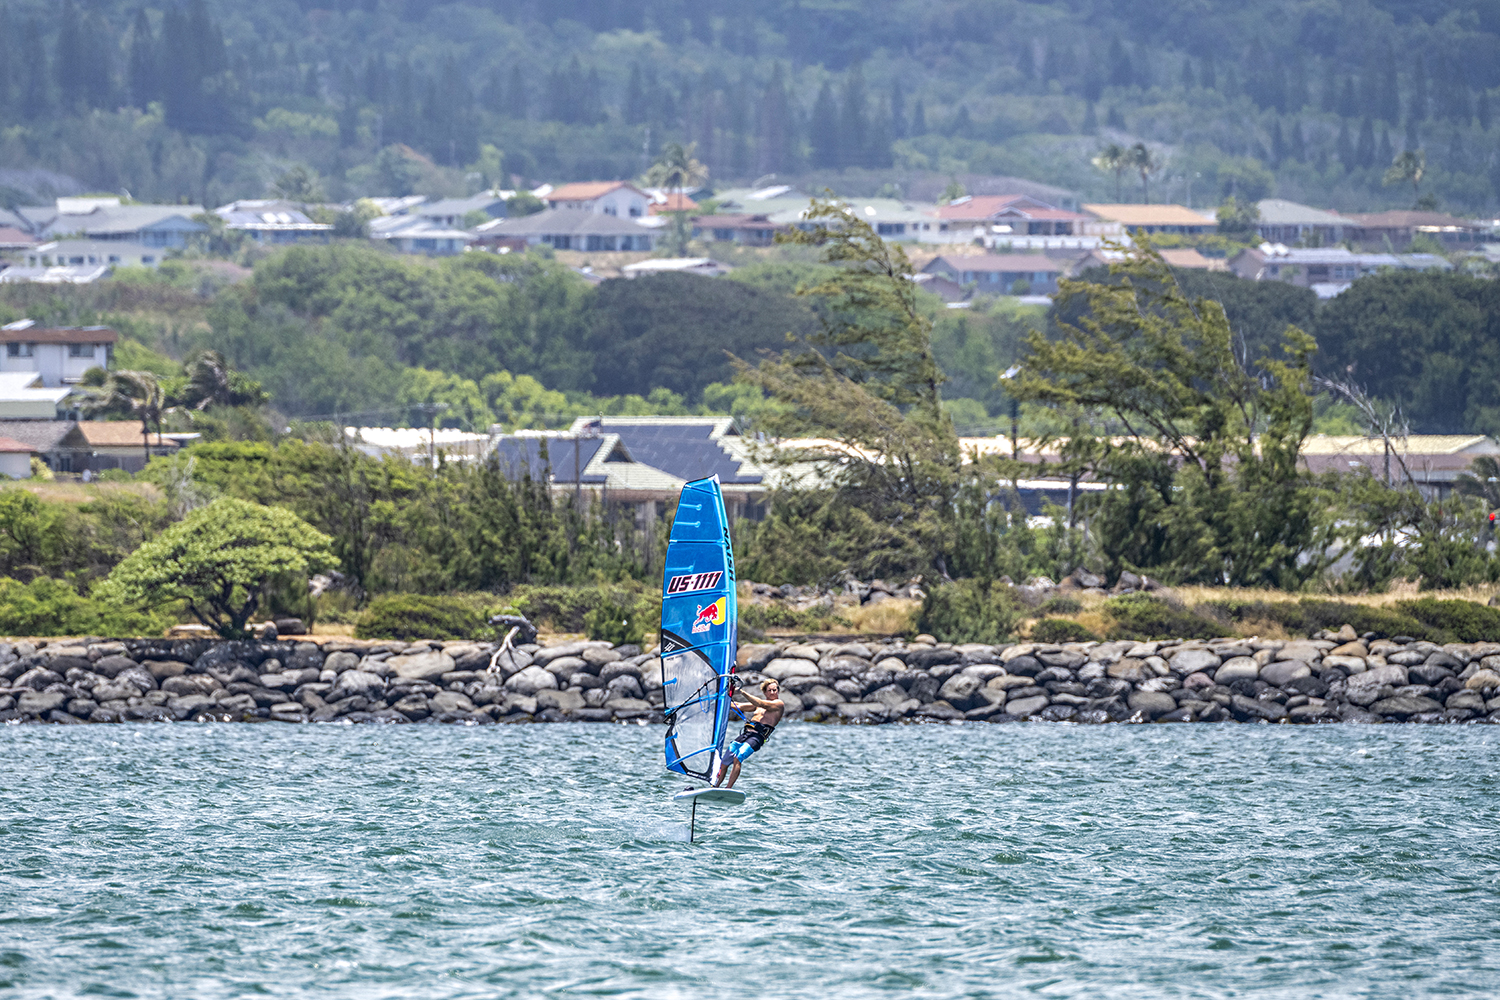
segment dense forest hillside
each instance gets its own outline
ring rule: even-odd
[[[432,4],[406,0],[147,3],[10,0],[0,22],[0,201],[33,200],[74,188],[129,191],[138,198],[216,202],[264,194],[298,162],[315,172],[292,196],[463,192],[487,184],[635,176],[666,141],[692,141],[718,183],[771,175],[855,193],[908,190],[916,180],[980,173],[1026,176],[1112,199],[1114,181],[1089,163],[1102,142],[1143,140],[1157,148],[1165,163],[1151,184],[1154,197],[1216,205],[1227,194],[1285,197],[1352,211],[1406,205],[1411,191],[1380,183],[1394,153],[1422,147],[1429,165],[1424,188],[1452,211],[1492,211],[1500,189],[1500,6],[1479,0],[1249,0],[1237,5],[1109,0],[775,0],[750,6],[718,0],[502,0]]]

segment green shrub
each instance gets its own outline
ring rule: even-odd
[[[1224,628],[1220,623],[1148,594],[1138,593],[1112,598],[1101,604],[1101,610],[1111,621],[1106,634],[1110,640],[1201,639],[1213,638],[1224,634]]]
[[[366,639],[487,639],[493,637],[493,629],[487,624],[490,615],[499,611],[503,601],[489,594],[461,594],[437,596],[410,594],[391,594],[374,598],[356,622],[355,637]]]
[[[1373,632],[1381,636],[1408,635],[1415,638],[1441,642],[1451,641],[1451,635],[1442,629],[1430,627],[1404,611],[1324,599],[1304,598],[1298,601],[1273,602],[1224,600],[1209,602],[1195,609],[1201,614],[1213,617],[1224,623],[1271,622],[1279,625],[1292,635],[1309,636],[1323,629],[1338,629],[1347,623],[1359,634]]]
[[[1500,640],[1500,608],[1495,608],[1464,600],[1441,600],[1430,597],[1399,602],[1395,607],[1435,630],[1451,634],[1457,641],[1465,643]]]
[[[95,635],[124,637],[160,635],[171,619],[171,615],[126,611],[106,601],[82,596],[69,583],[46,577],[38,577],[25,584],[4,576],[0,581],[0,634],[19,636]]]
[[[1054,643],[1094,641],[1099,637],[1076,621],[1059,618],[1046,618],[1032,625],[1030,636],[1031,641],[1042,643]]]
[[[1040,604],[1037,609],[1038,613],[1046,616],[1059,615],[1063,616],[1077,614],[1083,610],[1083,605],[1079,600],[1065,596],[1057,596],[1049,599]]]
[[[986,586],[981,580],[967,579],[932,587],[924,600],[917,624],[918,630],[932,635],[940,641],[959,643],[971,642],[996,644],[1010,639],[1021,616],[1010,588],[997,582]]]
[[[658,628],[660,620],[660,596],[658,591],[642,585],[622,585],[612,586],[555,586],[523,585],[515,587],[507,596],[507,602],[523,613],[537,626],[554,632],[585,633],[622,627],[617,624],[627,618],[640,624],[640,634],[644,636]],[[597,638],[610,638],[601,633]]]
[[[660,625],[660,603],[651,599],[647,594],[630,595],[622,591],[606,592],[599,603],[583,614],[583,630],[590,640],[606,640],[615,645],[629,643],[642,645],[648,634],[654,634]]]

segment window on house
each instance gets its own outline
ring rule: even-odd
[[[94,358],[96,344],[80,344],[76,343],[68,345],[69,348],[68,353],[70,358]]]
[[[156,258],[152,255],[143,255],[141,258],[142,265],[149,265],[154,264]]]
[[[642,210],[637,206],[632,206],[629,211],[630,217],[640,217],[642,214]]]
[[[34,343],[26,343],[12,342],[7,345],[7,356],[15,358],[28,358],[33,356]]]
[[[68,262],[71,265],[82,265],[85,261],[83,255],[71,256]]]
[[[121,262],[121,258],[117,255],[112,254],[108,256],[108,263],[113,264],[118,264]]]

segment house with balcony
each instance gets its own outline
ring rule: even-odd
[[[110,355],[118,339],[117,333],[108,327],[45,327],[28,318],[0,326],[0,373],[31,373],[40,377],[42,386],[53,388],[76,384],[91,367],[107,367]]]

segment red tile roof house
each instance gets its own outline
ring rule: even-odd
[[[987,254],[970,256],[939,256],[922,269],[924,273],[941,274],[960,285],[973,287],[975,292],[1002,295],[1018,294],[1051,294],[1056,292],[1058,279],[1065,269],[1063,265],[1042,254]],[[1025,293],[1016,290],[1017,283],[1025,282],[1028,289]]]
[[[651,196],[626,181],[603,181],[564,184],[543,196],[550,207],[558,209],[578,209],[613,216],[628,218],[640,218],[648,215]]]

